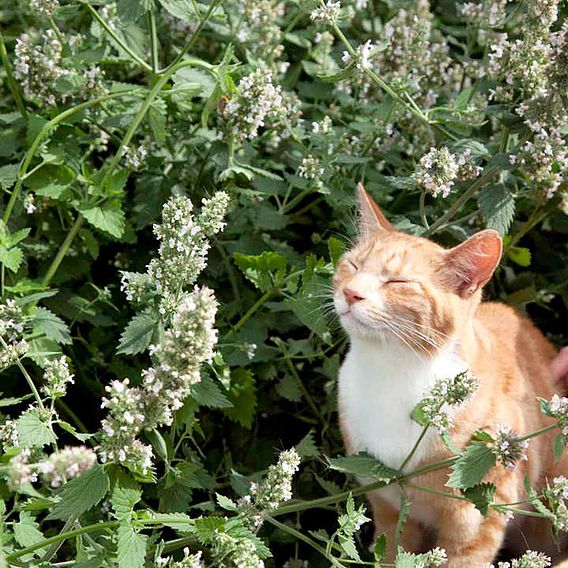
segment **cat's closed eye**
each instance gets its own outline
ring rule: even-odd
[[[350,260],[347,260],[348,264],[349,264],[350,268],[356,271],[358,271],[360,267],[358,264]]]
[[[415,282],[405,279],[390,279],[386,281],[385,280],[384,284],[400,284],[398,285],[405,284],[414,284]]]

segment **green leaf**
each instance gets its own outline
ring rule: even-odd
[[[196,14],[194,7],[194,3],[190,0],[159,0],[160,4],[173,16],[180,19],[185,22],[190,23],[198,22],[200,19],[200,14]]]
[[[531,253],[529,249],[524,247],[510,247],[507,251],[507,257],[520,266],[525,267],[530,266],[531,262]]]
[[[117,564],[122,568],[142,568],[144,567],[148,538],[147,536],[136,532],[129,524],[121,524],[118,529],[117,554]]]
[[[502,235],[506,234],[513,220],[515,211],[515,201],[513,195],[503,184],[498,185],[488,185],[481,190],[478,197],[478,203],[481,211],[486,221],[488,228],[492,228],[496,230]]]
[[[488,514],[489,505],[493,502],[496,490],[496,486],[491,483],[480,483],[463,491],[463,495],[470,500],[481,513],[485,516]]]
[[[386,553],[387,545],[387,538],[385,533],[382,533],[375,541],[373,549],[374,560],[377,562],[381,560],[385,557]]]
[[[327,458],[331,469],[345,473],[348,473],[360,477],[368,477],[376,480],[388,482],[396,478],[401,473],[396,470],[385,465],[366,452],[361,452],[355,455],[335,458]]]
[[[52,511],[47,518],[49,521],[55,519],[64,521],[70,518],[77,518],[100,502],[105,497],[109,490],[109,479],[103,467],[97,464],[95,466],[78,477],[71,480],[64,485],[58,493],[59,499]]]
[[[228,397],[222,392],[219,386],[211,377],[204,373],[203,373],[200,382],[191,385],[190,394],[200,405],[212,408],[228,408],[232,407],[232,404]]]
[[[329,255],[334,267],[336,266],[346,247],[346,243],[343,241],[335,237],[330,237],[327,242],[328,246]]]
[[[38,307],[36,311],[35,316],[32,323],[34,334],[42,334],[60,344],[71,344],[72,341],[69,329],[66,323],[58,316],[46,308]]]
[[[238,508],[236,504],[229,498],[225,496],[218,493],[216,493],[216,497],[218,504],[221,508],[229,511],[236,512],[238,511]]]
[[[156,328],[156,321],[150,316],[145,314],[141,314],[133,317],[122,333],[120,339],[117,354],[134,355],[145,351],[150,346],[154,332]]]
[[[276,392],[285,399],[293,402],[297,402],[301,401],[302,397],[302,393],[295,378],[290,374],[286,374],[276,385]]]
[[[44,418],[41,410],[37,408],[33,408],[25,412],[16,420],[16,427],[21,445],[24,447],[41,447],[56,442],[56,438],[49,424],[49,417]]]
[[[229,393],[229,399],[234,407],[223,410],[225,414],[231,419],[239,423],[246,428],[251,428],[255,412],[257,402],[256,395],[256,387],[252,372],[250,370],[239,368],[234,371],[231,375],[231,389]]]
[[[30,394],[19,397],[12,397],[0,398],[0,408],[15,405],[20,403],[33,397],[33,394],[30,393]]]
[[[15,273],[17,272],[22,262],[24,257],[22,251],[18,247],[14,247],[9,249],[3,246],[0,246],[0,263],[11,271]]]
[[[19,164],[6,164],[0,168],[0,188],[5,189],[5,190],[10,189],[17,179],[20,166]]]
[[[117,518],[130,518],[135,505],[141,500],[141,492],[140,485],[122,470],[117,470],[116,477],[112,490],[110,502]]]
[[[100,206],[79,209],[87,221],[96,228],[111,235],[117,239],[121,238],[124,233],[125,227],[125,216],[123,211],[118,207],[107,202]]]
[[[235,263],[247,278],[250,281],[264,293],[274,288],[276,284],[280,282],[286,272],[287,262],[286,258],[277,253],[271,252],[265,252],[257,256],[246,255],[241,253],[234,253]]]
[[[120,19],[123,23],[135,22],[146,13],[153,8],[153,0],[118,0],[117,5],[117,12]]]
[[[319,451],[315,442],[314,437],[314,431],[310,430],[306,435],[295,447],[300,457],[305,458],[316,457],[319,455]]]
[[[452,471],[446,484],[446,486],[464,490],[472,487],[482,482],[484,477],[495,464],[496,460],[495,456],[491,449],[483,442],[475,441],[464,448],[462,453],[451,467]]]
[[[39,525],[31,515],[30,512],[22,511],[19,516],[19,522],[13,524],[14,536],[18,544],[23,547],[33,546],[43,541],[45,537],[39,529]]]

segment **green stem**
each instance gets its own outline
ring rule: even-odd
[[[424,113],[408,93],[406,94],[407,100],[402,97],[385,81],[371,69],[367,67],[363,67],[363,71],[372,81],[397,102],[422,122],[433,128],[451,140],[458,140],[458,137],[441,126],[431,121]],[[357,55],[350,42],[337,24],[333,24],[332,29],[336,35],[344,45],[353,59],[355,59]],[[320,4],[324,7],[326,3],[320,0]]]
[[[264,293],[257,301],[226,334],[225,338],[229,337],[238,331],[248,320],[272,295],[275,291],[275,289],[271,289]]]
[[[531,214],[527,220],[516,234],[512,236],[509,242],[505,248],[503,255],[506,255],[511,248],[517,244],[519,240],[527,234],[531,229],[542,221],[547,217],[548,213],[549,212],[543,211],[541,207],[537,207]]]
[[[318,508],[346,500],[351,495],[356,496],[397,483],[437,470],[445,468],[454,463],[457,459],[457,455],[438,462],[424,466],[406,474],[402,474],[389,481],[376,481],[356,488],[351,490],[320,498],[307,501],[303,501],[284,505],[269,513],[273,516],[278,516],[314,508]]]
[[[321,413],[299,375],[284,342],[279,340],[277,344],[284,356],[287,365],[293,377],[302,393],[304,398],[308,404],[313,413],[320,422],[323,422],[323,418]]]
[[[52,262],[42,280],[42,284],[44,287],[48,287],[63,259],[66,255],[77,233],[81,227],[84,220],[83,216],[79,213],[74,223],[62,244],[56,256]]]
[[[17,181],[3,216],[3,222],[7,224],[16,201],[20,192],[28,169],[40,145],[46,136],[60,123],[74,114],[105,101],[115,98],[134,94],[136,90],[130,90],[126,91],[122,91],[99,97],[78,105],[63,112],[56,116],[44,125],[34,139],[20,167]]]
[[[123,156],[123,150],[129,143],[140,124],[144,118],[154,100],[173,74],[179,69],[190,66],[202,67],[211,72],[214,66],[198,60],[185,60],[174,66],[169,67],[159,78],[153,86],[140,108],[134,117],[117,150],[117,151],[106,169],[100,184],[103,187],[120,162]]]
[[[43,410],[46,410],[42,400],[40,395],[31,377],[21,362],[19,358],[16,361],[16,365],[18,366],[30,388],[39,407]],[[1,335],[0,337],[0,342],[4,349],[8,350],[10,348]]]
[[[11,66],[2,33],[0,29],[0,55],[6,74],[8,85],[16,103],[17,108],[24,119],[27,119],[27,112],[18,85],[13,76]]]
[[[410,452],[403,462],[399,469],[401,471],[403,471],[405,467],[410,461],[416,452],[421,443],[426,435],[430,425],[428,424],[424,426],[419,436]]]
[[[106,32],[118,45],[124,51],[135,61],[147,71],[152,71],[152,67],[140,57],[127,45],[120,39],[114,31],[87,0],[78,0],[88,9],[91,14],[103,28]]]
[[[159,70],[159,64],[158,41],[157,35],[156,16],[153,8],[149,12],[149,26],[150,30],[151,52],[151,59],[152,73],[157,74]]]
[[[35,544],[18,550],[9,555],[5,556],[7,561],[11,561],[31,553],[35,551],[46,547],[80,535],[107,529],[115,529],[118,525],[118,521],[107,521],[73,530],[47,538]]]
[[[174,60],[163,70],[159,72],[160,74],[165,73],[167,74],[172,68],[179,64],[191,48],[199,36],[202,30],[219,4],[221,0],[214,0],[194,32],[191,37]]]
[[[468,190],[461,194],[453,205],[424,232],[422,236],[427,237],[432,235],[441,227],[449,222],[462,208],[469,199],[488,181],[493,177],[498,170],[495,166],[491,166],[484,174],[474,181]]]
[[[426,230],[430,229],[429,228],[429,224],[427,218],[425,207],[426,192],[422,191],[420,195],[419,204],[419,208],[421,220]]]
[[[545,434],[554,430],[558,428],[558,425],[555,421],[555,423],[536,431],[521,437],[519,437],[517,441],[520,442],[526,441],[541,435]]]
[[[42,563],[48,563],[53,557],[57,552],[62,545],[64,541],[62,540],[52,544],[45,554],[41,560]],[[67,533],[72,526],[76,521],[76,517],[72,515],[65,523],[62,529],[61,528],[60,534]]]
[[[405,486],[422,491],[444,497],[464,501],[470,502],[470,500],[465,497],[451,493],[437,490],[430,487],[424,486],[408,482],[404,484]]]
[[[265,514],[264,519],[271,524],[283,531],[306,543],[317,551],[328,560],[330,561],[332,565],[338,568],[344,568],[344,564],[338,561],[333,555],[328,553],[324,548],[306,535],[295,529],[278,521],[270,516]]]

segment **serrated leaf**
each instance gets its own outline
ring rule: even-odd
[[[463,495],[470,500],[485,517],[488,513],[489,506],[492,502],[495,495],[496,489],[495,485],[491,483],[480,483],[463,491]]]
[[[49,520],[66,520],[70,518],[77,518],[100,502],[105,497],[109,490],[109,479],[102,466],[96,464],[95,466],[78,477],[69,481],[62,487],[58,493],[59,500],[47,518]]]
[[[156,321],[150,316],[145,314],[141,314],[133,317],[122,333],[120,339],[117,354],[134,355],[145,351],[150,346],[154,332],[156,328]]]
[[[116,479],[112,490],[110,502],[117,518],[130,517],[135,505],[140,501],[141,495],[140,485],[127,474],[123,471],[117,469]]]
[[[58,316],[46,308],[38,307],[35,314],[32,325],[35,334],[42,334],[60,344],[71,344],[72,341],[69,328],[65,322]]]
[[[223,495],[216,493],[216,497],[218,505],[223,509],[234,512],[238,512],[238,508],[236,504],[229,498]]]
[[[343,241],[335,237],[330,237],[327,242],[328,246],[328,250],[330,258],[334,266],[336,266],[346,247],[346,243]]]
[[[9,248],[9,249],[3,246],[0,246],[0,263],[13,272],[16,273],[21,265],[23,261],[23,254],[20,248],[16,247]]]
[[[233,255],[236,264],[246,277],[250,281],[263,292],[271,290],[278,281],[280,281],[286,272],[287,262],[286,258],[277,253],[271,252],[265,252],[260,255],[254,256],[237,253]]]
[[[23,547],[33,546],[43,541],[45,537],[39,529],[39,525],[28,512],[21,512],[19,522],[13,524],[14,536],[18,544]]]
[[[301,401],[302,397],[302,393],[295,379],[291,374],[286,374],[276,385],[276,392],[285,399],[292,402],[297,402]]]
[[[446,486],[464,490],[472,487],[482,482],[485,476],[496,463],[496,459],[494,454],[490,448],[483,442],[474,441],[464,448],[462,453],[451,467],[451,471]]]
[[[366,452],[361,452],[355,455],[333,458],[327,458],[331,469],[345,473],[348,473],[360,477],[367,477],[387,482],[396,478],[400,473],[396,470],[385,465]]]
[[[121,524],[118,529],[117,552],[117,564],[122,568],[143,568],[145,559],[148,537],[145,535],[135,532],[131,526],[127,524]]]
[[[100,206],[81,208],[80,211],[88,222],[92,224],[96,228],[111,235],[117,239],[121,238],[124,233],[125,225],[125,216],[123,211],[118,207],[107,202]]]
[[[529,249],[524,247],[510,247],[507,251],[507,257],[520,266],[526,267],[530,266],[532,258],[531,253]]]
[[[16,420],[16,428],[20,442],[23,447],[41,447],[56,442],[56,438],[49,424],[48,419],[43,419],[40,409],[34,408],[25,412]]]
[[[241,368],[234,371],[231,376],[231,389],[228,397],[233,406],[224,410],[225,414],[231,419],[239,423],[246,428],[251,428],[255,412],[257,400],[256,397],[256,387],[252,372]]]
[[[18,178],[18,174],[20,166],[19,164],[6,164],[0,168],[0,188],[5,189],[11,188]]]
[[[387,543],[387,538],[385,533],[382,533],[375,541],[373,548],[374,561],[379,561],[383,559],[386,555]]]
[[[515,201],[513,195],[503,184],[498,185],[488,185],[481,190],[478,197],[478,203],[481,211],[486,221],[487,227],[495,229],[502,235],[506,234],[513,220],[515,211]]]
[[[200,382],[191,385],[190,394],[200,405],[212,408],[228,408],[232,407],[232,404],[228,397],[222,392],[219,386],[210,376],[203,374]]]
[[[10,397],[0,398],[0,408],[15,405],[20,403],[33,397],[33,394],[29,393],[31,394],[20,396],[22,397]]]
[[[198,22],[200,18],[200,14],[196,14],[192,0],[159,0],[160,4],[173,16],[185,22],[190,23]]]
[[[304,437],[295,447],[300,457],[305,458],[316,457],[319,455],[319,451],[315,442],[314,437],[314,431],[310,430]]]
[[[208,516],[210,517],[203,517],[195,519],[194,533],[201,544],[207,544],[210,542],[211,538],[215,532],[222,529],[225,523],[225,519],[221,517]]]

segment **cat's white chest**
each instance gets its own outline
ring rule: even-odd
[[[351,452],[366,451],[390,467],[399,468],[412,449],[421,433],[422,427],[411,419],[412,410],[432,388],[436,381],[442,378],[452,378],[467,368],[464,362],[455,355],[455,349],[450,347],[428,361],[420,358],[407,348],[396,344],[386,346],[378,343],[355,338],[339,373],[339,405],[343,427],[349,439]],[[408,467],[420,461],[434,432],[430,432],[426,439],[422,442]]]

